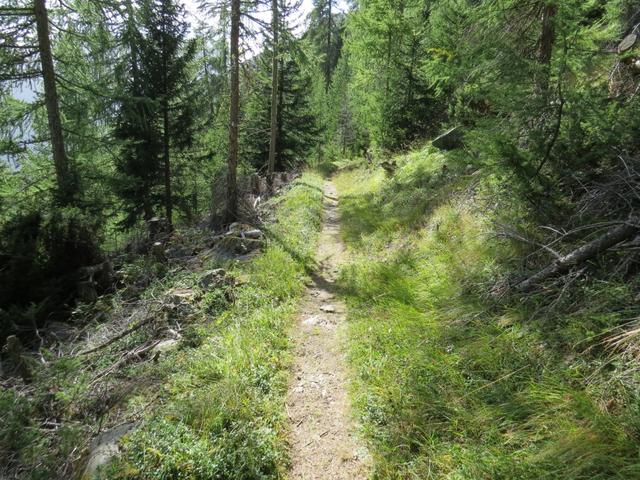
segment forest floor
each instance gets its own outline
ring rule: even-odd
[[[338,200],[335,186],[330,181],[324,184],[324,220],[316,257],[319,267],[317,273],[311,275],[312,282],[306,291],[297,325],[292,334],[294,348],[293,359],[293,375],[286,402],[287,411],[291,426],[291,479],[367,479],[369,456],[367,449],[357,437],[346,389],[348,382],[341,333],[346,317],[346,308],[344,302],[340,300],[336,281],[340,266],[344,260],[345,249],[340,239],[340,224],[337,208]]]
[[[49,478],[156,479],[182,478],[244,480],[250,478],[286,478],[289,470],[289,422],[285,412],[285,401],[292,373],[292,345],[290,337],[315,261],[316,247],[322,224],[323,179],[310,171],[284,187],[264,205],[261,227],[265,237],[258,255],[231,255],[209,229],[183,228],[176,232],[165,247],[166,259],[151,255],[130,256],[116,272],[120,287],[92,303],[78,305],[68,328],[78,328],[65,337],[49,342],[44,354],[46,362],[33,363],[33,381],[0,384],[0,478],[41,479]]]

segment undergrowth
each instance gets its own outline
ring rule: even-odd
[[[489,293],[491,286],[509,274],[523,247],[495,238],[491,223],[499,213],[482,199],[492,187],[492,178],[456,166],[456,160],[427,148],[397,159],[399,168],[391,179],[381,169],[361,167],[338,175],[343,235],[353,261],[342,271],[341,284],[348,296],[350,359],[355,375],[351,389],[356,410],[373,447],[375,463],[374,479],[623,479],[640,478],[639,441],[640,437],[639,378],[635,361],[606,348],[603,339],[628,321],[637,287],[612,278],[587,280],[552,298],[545,294],[495,299]],[[517,215],[517,208],[498,215]]]

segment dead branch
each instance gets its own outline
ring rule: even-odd
[[[530,245],[538,247],[552,254],[556,258],[558,259],[562,257],[559,253],[554,250],[548,245],[544,244],[528,238],[514,230],[509,228],[505,225],[499,225],[502,229],[496,233],[496,235],[517,240]]]
[[[156,340],[152,342],[132,351],[126,352],[113,364],[100,372],[92,380],[91,384],[94,385],[102,378],[128,364],[136,358],[140,358],[150,351],[159,344],[162,340]]]
[[[628,221],[605,233],[599,237],[564,256],[557,259],[549,265],[532,276],[516,284],[515,288],[520,291],[525,292],[531,289],[538,283],[550,277],[561,274],[566,272],[575,266],[581,264],[602,252],[616,245],[637,235],[640,230],[639,217],[632,217]]]
[[[78,353],[78,355],[87,355],[103,349],[114,343],[124,337],[138,330],[149,323],[156,317],[150,316],[137,324],[127,329],[114,337],[94,348]]]

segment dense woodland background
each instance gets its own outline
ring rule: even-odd
[[[579,345],[588,350],[586,363],[569,383],[586,377],[606,390],[614,387],[595,378],[606,372],[619,395],[605,401],[596,418],[604,424],[618,417],[625,440],[614,453],[608,452],[586,468],[556,477],[548,467],[544,478],[640,478],[637,448],[640,433],[637,304],[639,289],[640,121],[640,0],[358,0],[346,5],[330,0],[315,0],[309,17],[301,16],[301,5],[291,0],[200,2],[198,23],[188,23],[183,4],[175,0],[7,0],[0,8],[0,333],[6,377],[31,376],[11,355],[13,342],[21,344],[18,356],[42,356],[43,336],[51,322],[78,322],[77,312],[101,295],[120,291],[127,282],[114,273],[152,253],[157,228],[166,236],[188,229],[217,233],[236,220],[254,223],[255,179],[266,178],[269,187],[258,192],[264,200],[273,188],[274,172],[384,167],[387,206],[420,210],[444,184],[458,185],[458,178],[483,179],[463,186],[491,219],[492,242],[508,242],[511,250],[492,260],[498,270],[485,269],[465,279],[464,293],[485,303],[484,310],[528,308],[523,322],[554,322],[547,339],[558,357],[574,358]],[[409,153],[454,127],[439,145],[448,152],[437,171],[413,172],[414,184],[396,174],[415,158]],[[9,456],[22,447],[15,425],[1,424],[0,453]],[[490,478],[527,478],[528,473],[509,471]],[[615,458],[616,473],[607,468],[607,456]],[[21,88],[34,93],[32,100],[22,100]],[[11,469],[30,460],[12,457]],[[614,349],[594,341],[609,338]],[[594,449],[610,443],[604,436]],[[391,467],[379,478],[392,478]]]

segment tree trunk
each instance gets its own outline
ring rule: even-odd
[[[599,237],[566,255],[557,259],[548,266],[532,276],[521,282],[515,285],[516,289],[522,291],[528,291],[536,284],[550,277],[564,273],[574,266],[578,265],[592,258],[598,254],[638,234],[640,230],[640,218],[634,218],[629,219],[626,223],[622,224]]]
[[[331,76],[331,41],[332,37],[331,33],[332,23],[332,0],[327,0],[328,15],[327,22],[326,54],[325,65],[325,90],[327,94],[330,86]]]
[[[170,145],[170,132],[168,96],[169,98],[167,55],[165,41],[165,37],[166,33],[163,32],[162,43],[163,69],[162,75],[163,87],[162,109],[163,117],[163,147],[165,202],[165,212],[168,230],[173,231],[172,215],[173,207],[171,182]]]
[[[61,123],[54,66],[49,35],[48,17],[45,0],[34,0],[34,11],[36,20],[39,51],[42,67],[43,82],[48,123],[51,139],[52,149],[58,192],[58,201],[63,205],[72,204],[74,196],[77,192],[77,186],[69,165],[69,161],[65,149],[64,140]]]
[[[555,18],[557,14],[557,6],[550,4],[546,4],[543,9],[542,18],[542,26],[541,35],[539,41],[538,58],[538,62],[544,66],[544,70],[537,80],[537,87],[540,92],[548,90],[549,76],[549,66],[551,61],[555,39]]]
[[[127,36],[129,43],[129,47],[131,51],[131,56],[132,76],[134,88],[139,89],[140,84],[138,72],[138,45],[133,36],[136,31],[136,21],[132,1],[128,0],[125,4],[128,17],[127,20],[127,28],[128,32]],[[140,93],[137,89],[136,94]]]
[[[418,43],[418,39],[416,37],[412,37],[411,44],[410,62],[408,76],[408,83],[406,100],[406,104],[408,109],[412,107],[413,101],[414,77],[414,73]]]
[[[164,170],[165,202],[165,212],[167,220],[167,225],[170,231],[173,227],[172,220],[172,213],[173,207],[171,181],[171,171],[169,145],[170,141],[169,136],[169,115],[168,106],[165,92],[165,99],[163,99],[163,148]]]
[[[202,46],[203,61],[206,87],[209,97],[209,102],[211,109],[211,125],[215,124],[216,111],[215,106],[216,102],[212,99],[215,97],[215,93],[211,83],[211,79],[209,74],[208,63],[208,53],[206,47],[206,40],[203,39]]]
[[[231,20],[230,43],[231,69],[230,67],[230,106],[229,129],[229,147],[227,181],[227,200],[226,217],[229,222],[236,220],[238,215],[237,194],[237,183],[236,174],[238,159],[238,135],[239,113],[239,42],[240,16],[240,0],[231,0]]]
[[[278,91],[277,124],[277,139],[284,139],[283,124],[284,100],[284,91],[283,86],[285,85],[284,70],[284,61],[281,56],[278,61],[278,83],[280,87]],[[276,142],[276,158],[283,153]],[[281,12],[283,6],[281,3]]]
[[[273,175],[275,168],[276,152],[277,132],[278,128],[277,121],[278,117],[277,113],[278,107],[278,20],[278,9],[277,0],[272,0],[272,20],[273,42],[272,67],[272,80],[271,103],[270,134],[270,141],[268,162],[267,177],[269,184],[269,188],[272,189]]]
[[[390,93],[390,77],[391,65],[392,43],[392,32],[390,27],[387,27],[387,49],[385,71],[385,97],[389,98],[388,97]]]

